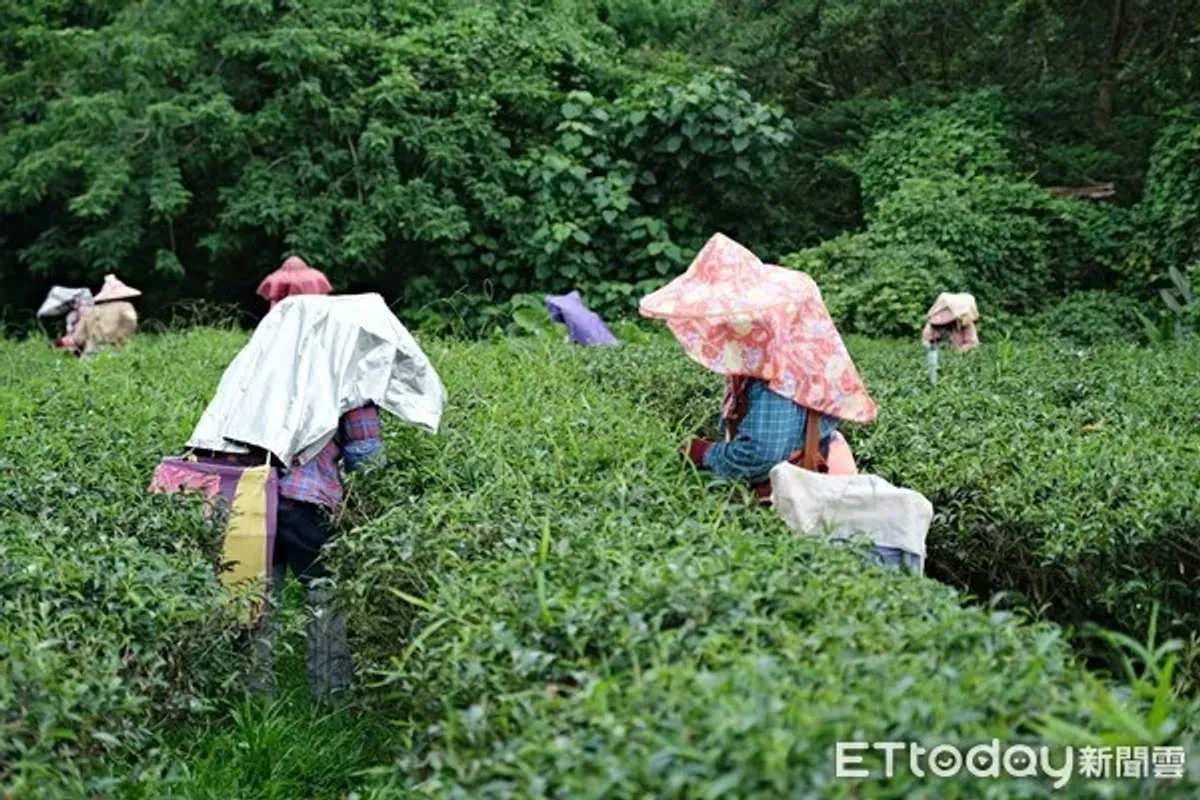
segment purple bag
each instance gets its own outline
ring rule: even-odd
[[[578,291],[573,291],[566,295],[545,297],[551,321],[564,323],[567,327],[570,340],[574,343],[587,346],[610,346],[620,344],[600,317],[585,306]]]

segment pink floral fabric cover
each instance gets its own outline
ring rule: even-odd
[[[712,237],[694,260],[685,274],[640,301],[641,315],[664,320],[688,355],[706,368],[725,376],[750,376],[766,381],[770,389],[809,409],[847,421],[863,423],[874,421],[877,411],[824,304],[815,282],[805,273],[762,263],[752,252],[721,233]]]

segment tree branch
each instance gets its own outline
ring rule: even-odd
[[[347,133],[345,137],[352,159],[358,199],[361,206],[364,202],[364,197],[358,158],[353,142]]]

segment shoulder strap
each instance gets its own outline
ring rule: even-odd
[[[726,435],[726,441],[733,441],[736,437],[742,421],[746,413],[746,408],[750,386],[750,380],[740,376],[734,376],[727,379],[726,395],[722,405],[722,418],[725,425]]]
[[[821,459],[820,450],[820,414],[812,409],[806,409],[806,422],[804,443],[801,461],[799,465],[803,469],[815,472],[819,471]]]

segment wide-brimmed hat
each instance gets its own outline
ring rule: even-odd
[[[142,292],[125,284],[114,275],[110,274],[105,276],[102,288],[94,297],[94,303],[99,303],[131,299],[141,296]]]
[[[876,418],[876,406],[862,382],[814,281],[805,273],[762,263],[751,251],[721,233],[712,237],[692,262],[687,272],[640,302],[642,315],[664,320],[692,360],[721,375],[754,377],[766,381],[770,389],[802,406],[847,421],[866,423]]]
[[[311,267],[301,257],[293,256],[285,260],[281,266],[265,278],[258,287],[257,294],[269,302],[272,306],[291,295],[328,295],[334,290],[327,277],[320,271]]]

